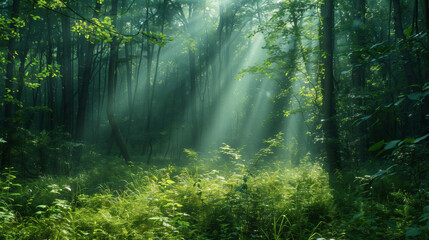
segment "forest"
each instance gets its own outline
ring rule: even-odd
[[[0,8],[0,239],[191,239],[212,240],[279,239],[306,240],[429,239],[429,81],[429,0],[85,0],[1,0]]]

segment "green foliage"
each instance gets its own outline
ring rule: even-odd
[[[50,131],[43,131],[38,134],[34,134],[30,131],[20,126],[27,124],[31,124],[34,113],[41,112],[51,113],[50,109],[46,107],[31,107],[18,110],[15,117],[9,120],[15,125],[13,138],[8,137],[11,144],[12,151],[11,153],[14,160],[13,165],[20,174],[22,176],[38,176],[41,174],[50,174],[59,175],[69,173],[72,167],[71,157],[73,149],[76,144],[70,141],[71,136],[61,128],[56,128]],[[2,143],[2,145],[7,143]]]
[[[0,40],[9,40],[11,39],[20,37],[20,35],[16,28],[21,28],[25,26],[25,22],[20,18],[7,18],[3,15],[1,15],[0,18]]]
[[[185,147],[184,152],[186,155],[187,159],[194,163],[197,162],[197,161],[199,157],[198,158],[198,153],[194,151],[191,149],[186,149]]]
[[[38,7],[42,8],[53,9],[66,7],[66,6],[64,2],[60,0],[38,0],[34,2],[38,5]]]
[[[74,26],[72,27],[72,31],[76,32],[80,35],[83,35],[88,41],[92,43],[105,42],[110,42],[116,37],[120,37],[119,33],[116,32],[112,19],[108,16],[106,16],[101,20],[94,18],[88,21],[82,20],[76,21]]]
[[[34,59],[30,62],[29,66],[34,67],[32,68],[37,68],[37,72],[33,73],[27,71],[22,75],[24,82],[24,86],[30,89],[36,89],[41,86],[41,82],[47,79],[47,78],[58,79],[61,77],[60,72],[60,65],[47,65],[42,68],[38,65],[38,59]],[[17,94],[18,90],[11,89],[5,88],[5,91],[0,103],[2,107],[6,103],[10,103],[23,109],[23,102],[16,99],[15,96]],[[43,108],[42,106],[38,106],[39,108]],[[16,81],[16,78],[13,79]]]
[[[18,190],[22,185],[15,183],[16,175],[15,177],[16,172],[11,168],[7,168],[2,171],[0,179],[0,233],[1,231],[0,237],[6,238],[13,234],[13,229],[10,228],[13,224],[16,219],[16,211],[13,209],[15,205],[14,202],[15,198],[20,197],[21,195]]]
[[[333,219],[332,197],[327,186],[327,176],[319,165],[309,165],[293,169],[288,169],[278,164],[279,170],[274,172],[262,171],[254,172],[250,177],[241,174],[247,171],[232,172],[228,169],[213,170],[201,173],[193,173],[188,168],[178,169],[171,166],[167,168],[144,171],[137,167],[121,174],[123,180],[128,179],[119,192],[108,187],[101,188],[98,193],[90,195],[82,193],[76,189],[92,189],[86,177],[59,179],[44,178],[24,187],[20,202],[23,207],[15,208],[22,213],[22,217],[8,223],[7,227],[11,231],[1,232],[0,238],[7,237],[25,239],[55,238],[62,239],[199,239],[284,239],[288,238],[307,239],[320,221]],[[98,179],[101,172],[89,172],[88,174]],[[116,167],[110,170],[111,175],[121,169]],[[230,154],[236,151],[226,147],[225,152]],[[327,233],[325,227],[319,227],[320,233]]]
[[[387,104],[383,104],[376,106],[374,110],[368,115],[362,117],[353,122],[353,125],[359,125],[367,121],[372,120],[380,123],[381,118],[388,113],[392,112],[403,106],[407,104],[415,108],[421,107],[426,98],[429,94],[429,84],[422,85],[424,86],[416,85],[408,86],[407,89],[412,89],[413,91],[412,93],[399,95],[396,100],[391,102]]]
[[[379,155],[384,157],[384,161],[383,166],[387,166],[386,169],[381,169],[375,173],[366,175],[357,178],[362,186],[361,192],[357,202],[360,205],[359,210],[361,212],[354,216],[348,226],[349,231],[367,235],[372,234],[380,238],[388,236],[391,239],[401,238],[418,239],[427,239],[429,235],[426,213],[428,209],[426,206],[429,196],[426,190],[428,184],[427,179],[428,169],[425,157],[428,153],[426,148],[420,143],[427,137],[426,135],[416,139],[412,138],[408,138],[404,140],[382,141],[373,145],[370,150],[379,151]]]
[[[328,175],[318,163],[303,162],[300,167],[290,167],[280,162],[270,161],[271,167],[248,168],[239,151],[225,144],[220,151],[223,161],[227,160],[238,166],[214,164],[219,168],[202,171],[207,167],[197,153],[189,149],[185,151],[194,162],[190,168],[180,168],[170,165],[165,168],[149,168],[143,165],[125,166],[120,159],[107,159],[92,151],[84,155],[84,160],[91,166],[74,177],[64,178],[43,177],[21,185],[12,185],[15,179],[13,172],[5,172],[1,183],[2,189],[7,188],[0,196],[2,203],[2,227],[7,231],[0,231],[0,238],[39,239],[237,239],[396,239],[405,237],[423,239],[428,236],[429,207],[424,203],[428,193],[407,188],[403,180],[406,175],[395,166],[359,178],[355,185],[340,195],[346,200],[344,205],[336,207],[328,182]],[[280,134],[266,142],[271,146],[281,139]]]
[[[425,135],[420,137],[416,139],[417,138],[408,138],[401,140],[392,140],[388,142],[385,142],[385,140],[382,140],[376,143],[369,148],[369,150],[373,152],[376,151],[381,150],[376,154],[379,155],[389,150],[398,151],[402,150],[405,148],[413,148],[416,144],[420,143],[429,137],[429,133]]]
[[[72,31],[77,33],[82,36],[88,41],[93,44],[99,43],[101,42],[108,43],[112,42],[114,38],[127,42],[131,41],[133,37],[140,35],[145,38],[146,38],[153,44],[157,44],[164,47],[166,43],[172,40],[162,33],[149,32],[141,31],[137,34],[133,36],[120,33],[114,25],[112,18],[108,16],[103,16],[105,17],[101,19],[95,18],[75,21]]]
[[[266,147],[259,150],[255,155],[256,162],[255,165],[261,160],[267,159],[267,158],[272,156],[274,154],[274,150],[277,148],[280,148],[285,147],[282,144],[284,140],[283,136],[283,132],[279,132],[273,137],[275,138],[269,138],[268,140],[264,140],[264,144],[265,143],[268,145]]]

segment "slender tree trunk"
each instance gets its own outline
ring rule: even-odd
[[[75,141],[80,142],[83,140],[85,131],[86,121],[87,104],[89,95],[89,87],[92,76],[92,62],[94,55],[95,44],[86,42],[83,42],[81,48],[81,53],[78,53],[79,57],[79,64],[84,64],[79,66],[79,72],[78,76],[79,80],[79,89],[78,108],[76,122],[76,126]],[[81,156],[82,156],[83,146],[79,145],[74,149],[73,153],[73,157],[75,164],[79,165]],[[98,0],[96,2],[94,17],[97,17],[101,8],[101,4]],[[86,53],[83,52],[84,48]]]
[[[78,109],[76,123],[76,130],[75,141],[81,141],[83,140],[86,122],[86,113],[87,105],[89,94],[89,87],[92,75],[92,63],[94,55],[95,44],[91,43],[88,43],[88,48],[85,50],[86,52],[84,59],[84,64],[81,83],[79,94],[78,105]],[[94,17],[97,17],[99,12],[101,8],[101,3],[97,0],[95,10]]]
[[[151,120],[153,105],[158,77],[159,69],[160,56],[162,48],[162,46],[158,46],[158,49],[155,62],[155,65],[153,81],[152,85],[150,89],[152,89],[147,93],[149,94],[148,111],[147,115],[146,132],[148,133],[150,132],[151,122]],[[161,35],[164,31],[165,13],[167,9],[168,0],[164,0],[162,7],[161,26]],[[152,139],[150,138],[148,143],[150,150],[148,155],[147,162],[149,164],[151,159],[152,151]],[[148,79],[150,79],[150,72],[152,71],[149,71]],[[151,58],[153,54],[153,49],[151,52]],[[151,68],[151,64],[147,66],[149,67],[147,68]]]
[[[115,85],[117,74],[117,70],[118,54],[120,41],[115,37],[110,44],[110,52],[108,78],[108,93],[107,114],[110,126],[111,126],[113,136],[115,141],[118,146],[121,153],[125,161],[128,165],[131,164],[131,159],[126,145],[124,141],[120,130],[114,114],[114,105],[115,101],[114,98],[115,90],[116,86]],[[113,22],[116,23],[118,6],[118,0],[113,0],[112,5],[112,10]]]
[[[394,20],[394,22],[395,34],[398,39],[407,39],[406,35],[405,37],[402,21],[402,17],[400,0],[393,0]],[[409,51],[405,49],[401,51],[402,57],[405,63],[404,65],[407,78],[407,84],[410,85],[418,83],[418,80],[414,71],[413,62]]]
[[[37,80],[40,85],[40,87],[36,89],[39,95],[39,105],[46,106],[46,94],[44,94],[46,91],[46,87],[44,88],[45,85],[42,84],[41,80]],[[46,114],[43,112],[41,112],[40,114],[39,125],[39,129],[37,130],[41,131],[44,130],[45,123],[44,120]],[[45,51],[41,50],[39,56],[39,72],[42,72],[43,70],[43,56],[44,52]],[[39,49],[41,49],[40,46],[39,44]]]
[[[219,0],[219,22],[217,30],[218,38],[218,64],[217,75],[218,73],[217,80],[217,96],[219,96],[221,91],[222,81],[222,72],[224,71],[223,66],[223,50],[222,52],[223,44],[223,31],[225,27],[225,11],[224,0]]]
[[[145,131],[146,129],[147,138],[143,142],[143,149],[142,147],[143,153],[148,152],[149,157],[146,159],[149,164],[151,154],[150,150],[152,145],[152,137],[150,133],[151,110],[150,102],[151,96],[151,82],[153,54],[153,45],[148,38],[146,41],[147,60],[146,65],[146,82],[143,95],[144,99],[144,103],[145,109],[144,114],[145,114],[144,118],[146,121],[146,126]],[[151,1],[147,0],[146,3],[146,31],[150,33],[149,15],[150,2]]]
[[[54,123],[55,109],[55,100],[54,85],[52,76],[50,75],[47,80],[47,95],[48,107],[53,111],[49,113],[48,118],[48,130],[52,130],[54,127],[55,121]],[[48,46],[46,58],[46,62],[47,66],[52,66],[52,68],[54,64],[53,57],[53,48],[51,18],[50,14],[47,9],[46,14],[47,12],[47,23],[46,27],[47,33],[47,40]]]
[[[132,115],[133,117],[132,110],[133,112],[132,101],[133,97],[132,92],[132,78],[133,74],[132,63],[132,44],[131,42],[128,42],[124,43],[125,64],[126,70],[126,82],[128,101],[129,121],[129,125],[131,125],[132,121]],[[124,21],[121,21],[120,25],[124,32],[126,32],[127,31],[126,26]],[[125,9],[127,8],[127,0],[122,0],[122,8]],[[131,25],[130,27],[130,32],[131,30]],[[131,52],[131,57],[130,55]]]
[[[126,62],[126,74],[127,84],[128,100],[128,104],[130,119],[130,125],[132,121],[132,119],[131,118],[133,109],[132,105],[132,74],[133,76],[132,69],[132,60],[130,57],[130,51],[132,50],[130,45],[132,45],[129,43],[125,43],[125,49],[124,47]]]
[[[71,35],[70,18],[64,16],[61,17],[62,25],[63,41],[62,52],[62,64],[61,68],[62,76],[62,95],[63,99],[62,101],[63,113],[63,117],[62,121],[64,125],[67,132],[72,133],[73,129],[73,105],[74,102],[73,91],[74,93],[73,84],[72,66]]]
[[[333,68],[334,36],[334,7],[333,0],[325,0],[321,7],[322,26],[321,27],[321,46],[322,62],[321,82],[323,102],[322,110],[323,120],[323,126],[327,159],[328,169],[330,176],[330,183],[334,188],[337,184],[337,178],[336,173],[341,169],[339,149],[337,123],[335,118],[336,112],[334,81]]]
[[[427,34],[426,39],[427,43],[426,44],[426,49],[429,49],[429,0],[422,0],[423,11],[424,17],[425,26],[425,30]],[[429,51],[427,51],[425,55],[423,57],[423,70],[424,78],[422,82],[422,85],[429,83]],[[429,99],[427,98],[426,97],[423,103],[422,108],[421,120],[422,126],[428,126],[429,122],[429,118],[425,117],[429,114]]]
[[[354,0],[354,7],[355,11],[354,16],[354,22],[353,31],[354,33],[352,37],[353,39],[353,47],[357,48],[361,48],[365,46],[365,34],[364,30],[366,7],[366,0]],[[365,69],[362,64],[361,56],[354,54],[351,60],[353,65],[352,72],[352,85],[354,89],[360,91],[365,87]]]
[[[10,101],[5,101],[4,108],[4,127],[6,134],[4,146],[3,148],[1,164],[0,163],[1,170],[7,167],[11,166],[12,162],[11,155],[11,150],[14,143],[14,138],[15,132],[11,120],[13,113],[13,105]],[[4,81],[5,90],[5,94],[12,94],[11,92],[13,89],[14,67],[15,49],[15,38],[13,37],[8,40],[7,56],[6,73]],[[13,0],[12,7],[10,14],[10,18],[17,18],[19,13],[20,0]],[[10,27],[13,31],[17,31],[17,27],[12,23]]]
[[[30,45],[30,39],[32,28],[32,24],[31,20],[28,24],[28,30],[26,38],[24,42],[23,41],[23,46],[20,53],[19,54],[20,61],[19,72],[18,82],[17,97],[16,97],[18,101],[21,101],[25,83],[24,81],[25,75],[25,65]]]
[[[425,21],[425,27],[427,34],[427,38],[426,36],[427,41],[426,48],[429,49],[429,0],[422,0],[423,4],[424,15]],[[428,83],[429,81],[429,50],[426,54],[425,62],[424,67],[425,65],[425,79],[424,83]]]
[[[97,100],[97,104],[98,102],[97,109],[97,117],[95,129],[95,137],[96,143],[98,140],[99,132],[100,128],[101,116],[101,109],[103,109],[103,101],[105,94],[104,96],[104,91],[102,91],[102,80],[103,63],[104,65],[103,58],[104,46],[102,45],[100,45],[100,69],[98,75],[98,81]]]
[[[191,107],[192,129],[192,144],[194,148],[198,148],[199,136],[199,126],[197,116],[197,104],[196,83],[196,76],[195,61],[196,63],[195,57],[196,59],[194,50],[190,49],[189,50],[188,52],[189,56],[189,61],[190,79],[189,77],[190,85],[190,101]]]
[[[354,108],[356,112],[354,115],[358,115],[361,114],[361,106],[363,106],[363,91],[365,87],[365,67],[363,63],[363,60],[360,55],[355,54],[351,56],[352,72],[352,88],[353,102],[356,107]],[[354,0],[354,19],[353,34],[352,38],[353,42],[353,47],[359,49],[363,48],[365,45],[365,33],[364,29],[366,9],[366,0]],[[356,139],[355,157],[361,161],[366,161],[366,154],[367,150],[365,138],[365,131],[364,124],[359,124],[358,126],[354,127],[353,131],[355,135]]]
[[[139,95],[137,93],[139,85],[139,80],[140,72],[143,60],[144,44],[144,40],[142,40],[140,48],[140,58],[138,62],[136,71],[135,76],[135,81],[134,92],[130,109],[134,109],[135,104],[137,95]],[[132,121],[131,124],[128,124],[126,134],[129,138],[132,128]],[[130,114],[130,120],[134,118],[135,111],[131,111]]]
[[[406,78],[403,83],[403,85],[410,86],[418,83],[417,75],[416,75],[414,67],[415,63],[412,58],[410,52],[405,48],[400,51],[403,62],[405,73]],[[418,128],[416,119],[415,114],[409,114],[412,110],[412,106],[408,103],[405,104],[405,109],[402,114],[402,118],[404,119],[404,123],[401,128],[402,132],[401,137],[414,136],[417,132]],[[402,18],[401,7],[400,0],[393,0],[394,19],[394,23],[395,35],[397,39],[402,39],[406,41],[407,37],[404,33]],[[415,90],[411,88],[410,90],[407,89],[406,93],[409,93]]]

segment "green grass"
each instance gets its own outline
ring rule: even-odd
[[[387,193],[387,199],[381,199],[362,189],[358,180],[341,193],[342,201],[336,204],[328,184],[328,176],[319,163],[302,163],[298,168],[272,161],[268,167],[255,169],[236,155],[231,159],[221,155],[204,160],[193,155],[192,167],[176,167],[171,165],[164,168],[147,167],[143,165],[123,166],[121,160],[113,158],[106,159],[98,155],[89,155],[85,161],[92,161],[92,168],[71,177],[43,177],[31,180],[21,180],[19,186],[13,172],[6,172],[1,184],[2,190],[0,197],[0,239],[274,239],[412,239],[428,239],[429,207],[412,193],[397,189]]]

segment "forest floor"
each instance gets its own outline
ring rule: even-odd
[[[429,206],[417,192],[409,191],[394,186],[388,170],[376,172],[360,178],[360,173],[343,174],[344,190],[334,199],[328,176],[321,165],[307,159],[295,167],[278,160],[260,162],[260,167],[256,168],[239,159],[216,157],[201,159],[189,152],[190,165],[185,168],[167,164],[163,167],[148,167],[143,164],[127,166],[118,158],[102,156],[93,152],[84,157],[87,167],[68,177],[41,176],[35,179],[24,179],[16,178],[17,173],[12,170],[3,173],[3,178],[0,183],[0,239],[296,239],[429,239]]]

